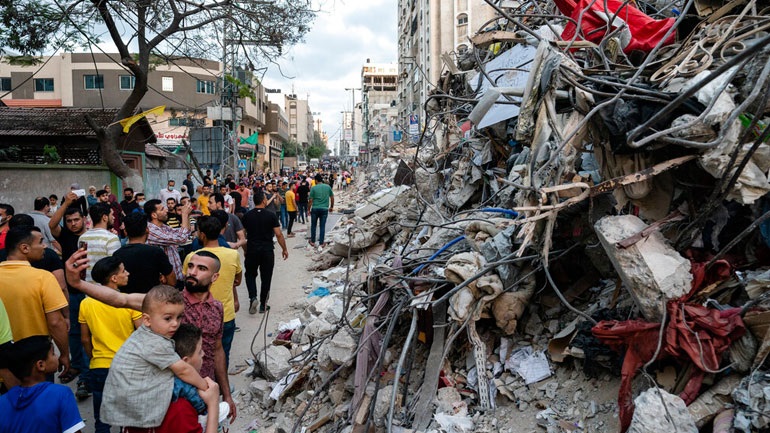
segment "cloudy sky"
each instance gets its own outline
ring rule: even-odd
[[[361,68],[368,58],[374,63],[388,63],[397,61],[397,0],[314,0],[314,4],[320,9],[311,31],[306,35],[305,42],[294,47],[279,61],[284,78],[276,66],[271,66],[264,79],[265,88],[280,88],[284,94],[295,92],[301,100],[309,97],[311,111],[320,113],[324,129],[330,137],[329,147],[333,148],[340,135],[341,112],[351,108],[351,92],[344,89],[360,87]],[[361,100],[360,92],[356,92],[356,102]]]

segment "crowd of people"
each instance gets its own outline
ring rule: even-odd
[[[235,317],[241,306],[236,289],[245,277],[250,315],[268,311],[276,242],[285,261],[289,256],[285,237],[295,237],[295,224],[311,224],[308,247],[326,246],[325,221],[334,207],[333,185],[344,189],[351,181],[348,173],[250,173],[241,177],[212,175],[210,169],[197,186],[189,173],[178,191],[174,179],[152,199],[127,187],[120,202],[108,185],[83,189],[75,182],[61,199],[55,194],[34,199],[31,212],[17,214],[11,205],[0,203],[0,395],[0,432],[77,432],[85,426],[74,399],[93,399],[95,432],[109,432],[112,425],[124,432],[214,432],[225,413],[232,421],[237,415],[227,375],[231,347],[236,329]],[[55,383],[56,372],[60,383],[78,382],[74,397],[67,386]],[[198,416],[206,414],[205,422],[199,423]]]

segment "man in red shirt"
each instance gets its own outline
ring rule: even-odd
[[[0,249],[4,249],[6,236],[9,229],[9,225],[8,224],[11,218],[14,216],[15,212],[14,208],[8,204],[0,204]]]

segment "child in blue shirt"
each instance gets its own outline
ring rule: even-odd
[[[4,362],[22,384],[11,388],[8,392],[0,397],[0,433],[49,433],[53,432],[74,433],[84,428],[85,424],[79,413],[76,400],[71,390],[67,386],[46,382],[46,375],[55,373],[60,365],[49,336],[30,336],[11,344],[3,353]]]

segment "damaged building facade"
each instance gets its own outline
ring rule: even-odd
[[[769,327],[770,321],[770,156],[768,120],[770,49],[766,5],[744,0],[715,5],[693,0],[672,4],[557,0],[487,3],[495,15],[469,34],[467,50],[442,57],[441,71],[420,104],[423,118],[417,141],[397,144],[357,185],[357,207],[335,227],[331,249],[314,266],[318,273],[295,321],[282,325],[274,341],[256,354],[253,386],[242,397],[273,422],[277,431],[382,432],[575,432],[756,432],[770,429]],[[398,8],[425,7],[439,2],[404,2]]]

